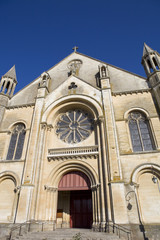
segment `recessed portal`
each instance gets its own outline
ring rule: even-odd
[[[92,216],[92,198],[91,191],[89,190],[87,191],[71,191],[70,196],[70,227],[73,228],[91,228],[92,226],[93,217]]]
[[[58,196],[57,217],[57,227],[61,227],[82,228],[91,228],[92,226],[93,219],[92,202],[92,193],[90,189],[90,181],[88,177],[83,173],[79,171],[73,171],[64,175],[60,181],[59,184],[58,191],[59,189]]]

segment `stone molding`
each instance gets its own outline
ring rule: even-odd
[[[121,95],[119,96],[123,95],[134,94],[147,92],[147,93],[151,91],[151,88],[147,88],[149,89],[143,89],[130,91],[116,92],[112,92],[112,96],[114,96]]]
[[[25,160],[26,159],[13,160],[1,159],[0,157],[0,163],[11,163],[24,162]]]
[[[17,105],[11,106],[6,107],[6,109],[11,110],[9,109],[20,108],[24,108],[31,107],[35,106],[35,103],[31,103],[31,104]]]

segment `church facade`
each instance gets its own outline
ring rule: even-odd
[[[22,223],[31,219],[54,223],[56,227],[100,228],[104,230],[108,222],[112,222],[128,226],[135,225],[160,225],[160,187],[159,183],[160,175],[160,123],[159,119],[160,99],[160,55],[155,51],[145,44],[144,47],[142,61],[147,77],[145,78],[77,52],[76,50],[52,68],[44,73],[23,89],[14,95],[14,91],[17,84],[15,66],[11,69],[1,78],[0,85],[0,223]]]

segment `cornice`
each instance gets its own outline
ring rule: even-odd
[[[11,109],[20,108],[24,108],[31,107],[35,106],[35,103],[30,103],[32,104],[27,104],[19,105],[9,106],[5,108],[9,110]]]
[[[147,88],[149,89],[142,89],[138,90],[126,91],[116,92],[112,92],[112,96],[114,96],[121,95],[119,96],[124,95],[132,94],[130,95],[134,94],[147,92],[147,93],[151,91],[151,88]]]

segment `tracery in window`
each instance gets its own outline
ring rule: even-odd
[[[133,150],[134,152],[145,151],[150,151],[155,149],[155,147],[151,131],[149,124],[149,122],[145,115],[142,112],[134,111],[129,114],[129,126],[132,143]]]
[[[17,160],[21,158],[22,154],[23,147],[25,138],[25,133],[26,133],[25,129],[25,125],[21,123],[20,123],[16,125],[13,130],[12,133],[9,146],[7,157],[7,160],[13,160],[13,159]]]
[[[93,120],[92,119],[89,115],[88,113],[85,113],[80,110],[71,110],[60,116],[56,126],[56,133],[62,141],[70,143],[77,143],[86,139],[91,133],[93,129],[93,123],[92,125]]]

